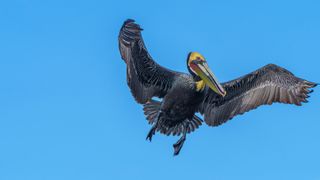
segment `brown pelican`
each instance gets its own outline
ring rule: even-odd
[[[274,64],[269,64],[253,72],[231,81],[220,84],[209,68],[207,62],[203,56],[196,52],[189,53],[187,59],[187,67],[190,74],[173,71],[161,66],[154,61],[148,52],[144,44],[141,34],[142,29],[134,20],[128,19],[122,26],[118,37],[121,56],[127,66],[127,83],[133,96],[138,103],[143,104],[143,109],[147,119],[152,126],[146,138],[151,141],[153,135],[158,132],[168,135],[182,135],[180,139],[173,145],[174,149],[174,155],[179,154],[188,133],[192,132],[200,126],[203,121],[194,113],[199,112],[202,114],[207,125],[212,126],[218,126],[226,122],[235,116],[256,108],[261,105],[270,104],[276,102],[290,104],[294,104],[300,106],[302,102],[307,102],[308,95],[317,84],[297,77],[287,70]],[[153,99],[153,97],[163,98],[161,102]]]

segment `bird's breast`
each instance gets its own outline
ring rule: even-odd
[[[174,87],[163,99],[162,110],[166,114],[167,118],[178,121],[183,120],[190,118],[192,118],[199,104],[202,100],[202,97],[200,93],[196,91],[195,87],[194,83],[192,88],[190,85],[182,85]]]

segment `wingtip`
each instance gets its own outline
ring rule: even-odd
[[[308,88],[313,88],[319,85],[319,83],[312,82],[310,81],[306,81],[305,79],[304,83],[307,87]]]
[[[128,19],[124,21],[124,24],[130,23],[134,23],[136,21],[134,19],[128,18]]]
[[[319,83],[311,82],[310,83],[311,88],[313,88],[319,85]]]
[[[141,35],[140,33],[143,29],[139,26],[141,25],[135,23],[135,20],[131,19],[126,19],[128,20],[125,20],[120,30],[119,35],[119,41],[125,45],[128,46],[128,44],[129,44],[137,39],[139,39]]]
[[[310,94],[314,92],[314,89],[310,89],[316,87],[318,84],[319,86],[319,83],[311,82],[307,81],[307,85],[308,87],[307,91],[305,95],[306,96],[305,99],[302,100],[303,103],[307,103],[310,102],[306,99],[310,98]]]
[[[130,18],[128,19],[125,21],[124,20],[123,27],[132,28],[140,30],[144,30],[139,26],[141,25],[137,24],[135,20]]]

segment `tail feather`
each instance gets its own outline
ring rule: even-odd
[[[145,107],[143,107],[144,113],[145,114],[147,119],[149,123],[150,124],[154,124],[154,121],[157,114],[160,109],[160,107],[161,103],[159,101],[153,100],[148,101],[146,104],[142,105]]]
[[[173,135],[173,136],[177,135],[178,136],[182,134],[184,128],[182,127],[187,127],[187,133],[191,133],[192,132],[200,126],[202,125],[203,120],[197,116],[195,114],[192,119],[187,119],[180,123],[174,126],[170,127],[163,125],[162,126],[157,128],[157,132],[158,131],[163,134],[169,135]],[[144,104],[143,107],[144,113],[146,116],[147,121],[148,119],[149,124],[153,124],[155,123],[155,119],[159,110],[160,110],[161,102],[155,100],[151,100]]]

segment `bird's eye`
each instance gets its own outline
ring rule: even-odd
[[[204,59],[199,56],[198,57],[197,55],[196,60],[201,61],[206,61]]]
[[[203,60],[199,59],[194,60],[194,63],[197,64],[202,64],[203,62]]]

